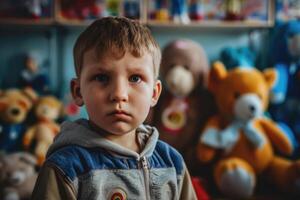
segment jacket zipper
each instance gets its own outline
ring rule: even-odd
[[[149,182],[149,172],[148,163],[146,157],[141,157],[141,163],[143,171],[144,179],[145,186],[146,198],[148,200],[150,200],[150,194],[149,187],[150,189]]]

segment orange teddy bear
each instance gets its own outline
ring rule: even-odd
[[[269,99],[269,91],[275,80],[275,70],[269,69],[261,72],[253,68],[236,68],[228,72],[222,63],[216,61],[211,70],[209,76],[209,89],[214,95],[219,111],[219,113],[209,119],[200,137],[197,147],[197,157],[203,163],[207,163],[214,160],[216,163],[213,173],[216,184],[220,191],[224,194],[230,197],[241,198],[246,198],[253,195],[256,183],[257,176],[263,173],[276,185],[280,188],[286,191],[297,191],[299,194],[300,184],[300,161],[291,161],[281,157],[277,156],[273,147],[282,153],[287,154],[291,154],[293,150],[291,143],[281,128],[279,128],[275,122],[263,116],[264,112],[267,108]]]
[[[55,122],[61,114],[62,110],[62,103],[56,98],[52,96],[44,96],[40,97],[34,108],[34,112],[37,119],[37,122],[33,125],[25,132],[23,140],[23,145],[27,150],[35,140],[34,154],[37,158],[39,167],[41,166],[45,159],[46,153],[49,147],[52,143],[54,138],[60,130],[59,125]]]

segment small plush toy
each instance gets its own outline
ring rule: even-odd
[[[61,116],[62,108],[62,104],[58,99],[53,96],[44,96],[40,97],[34,108],[34,113],[37,119],[37,121],[25,132],[23,140],[23,144],[26,149],[29,149],[34,142],[34,154],[37,158],[39,167],[44,161],[45,156],[49,146],[52,144],[54,138],[59,131],[59,126],[55,121]]]
[[[264,173],[271,181],[281,189],[287,191],[299,192],[300,170],[300,161],[291,161],[281,157],[277,156],[277,151],[287,155],[292,153],[292,144],[280,127],[270,119],[266,118],[263,114],[267,107],[269,102],[269,92],[275,80],[275,73],[273,69],[267,69],[263,73],[254,68],[237,68],[227,71],[224,65],[220,62],[216,62],[212,67],[209,78],[209,88],[214,95],[219,111],[219,113],[209,119],[200,137],[197,149],[197,158],[205,164],[215,160],[215,164],[213,173],[216,185],[222,193],[228,196],[238,198],[246,198],[253,195],[256,184],[257,177]]]
[[[25,129],[24,122],[26,118],[28,113],[37,97],[36,93],[30,88],[27,88],[22,90],[16,89],[9,89],[4,91],[0,91],[0,151],[11,152],[20,150],[22,146],[22,137]]]
[[[14,153],[5,155],[4,154],[0,155],[0,199],[5,200],[13,200],[30,199],[34,187],[35,181],[36,183],[37,174],[35,170],[36,161],[35,157],[28,153],[24,152],[18,152]]]
[[[204,50],[201,45],[193,41],[181,39],[170,42],[163,50],[160,75],[164,86],[160,100],[154,109],[152,115],[152,122],[160,130],[160,138],[179,150],[183,155],[186,150],[191,148],[194,141],[197,136],[197,131],[203,126],[204,122],[212,112],[212,99],[206,89],[208,70],[208,61]]]
[[[29,54],[25,56],[24,64],[24,68],[21,73],[20,82],[21,87],[30,87],[36,92],[39,94],[45,94],[49,92],[50,88],[50,81],[48,76],[46,72],[45,72],[40,68],[36,57],[32,55]]]

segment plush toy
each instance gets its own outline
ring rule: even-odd
[[[208,70],[208,63],[205,51],[200,44],[190,40],[176,40],[171,42],[163,49],[160,75],[163,82],[164,88],[157,106],[153,109],[152,116],[153,124],[160,130],[160,138],[179,150],[183,154],[187,149],[191,148],[194,141],[198,130],[200,129],[210,114],[213,107],[211,97],[206,89]]]
[[[268,105],[269,97],[269,91],[275,80],[275,73],[273,69],[267,69],[263,73],[254,68],[237,68],[227,71],[224,65],[220,62],[216,62],[212,67],[209,78],[209,88],[215,97],[219,113],[208,120],[199,140],[197,148],[197,157],[201,162],[206,163],[212,161],[216,162],[213,172],[215,182],[220,191],[228,196],[238,198],[245,198],[249,197],[254,193],[257,177],[262,174],[266,175],[270,181],[285,191],[299,192],[300,170],[300,161],[290,161],[284,158],[277,156],[276,152],[279,151],[285,154],[291,154],[293,149],[290,141],[283,131],[270,119],[262,116]]]
[[[223,62],[227,69],[231,69],[237,67],[251,67],[255,66],[255,63],[256,57],[255,53],[248,48],[246,47],[240,47],[236,48],[230,47],[226,47],[221,50],[220,57],[221,61]]]
[[[61,115],[62,109],[62,105],[60,101],[56,98],[52,96],[44,96],[40,97],[34,108],[34,113],[37,119],[37,121],[25,132],[23,140],[23,144],[26,149],[29,149],[34,142],[34,154],[37,158],[38,162],[38,166],[42,164],[45,158],[45,156],[49,146],[52,144],[54,138],[59,131],[59,125],[55,122]]]
[[[5,200],[11,200],[30,199],[34,187],[35,181],[36,183],[37,174],[35,170],[36,161],[35,157],[28,153],[24,152],[19,152],[5,155],[0,155],[0,199]]]
[[[272,88],[272,98],[270,110],[271,115],[276,121],[280,121],[286,124],[291,128],[297,139],[296,142],[300,143],[300,92],[299,88],[300,82],[300,21],[288,21],[290,22],[278,24],[275,29],[274,33],[274,37],[272,43],[272,54],[273,58],[272,63],[277,70],[277,81],[275,87]],[[300,157],[299,148],[296,157]]]
[[[0,91],[0,151],[12,152],[20,150],[22,146],[22,138],[25,128],[24,122],[26,118],[28,113],[37,97],[36,93],[30,88],[27,88],[22,90],[16,89],[9,89],[4,91]]]
[[[25,56],[24,64],[24,68],[21,73],[20,82],[21,87],[29,87],[33,88],[33,90],[39,94],[44,94],[49,93],[50,89],[50,81],[48,76],[46,72],[45,72],[40,68],[36,57],[32,55],[29,54]]]

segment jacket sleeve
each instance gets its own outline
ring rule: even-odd
[[[58,169],[54,166],[50,165],[52,164],[45,163],[41,169],[40,170],[32,195],[31,199],[34,200],[66,200],[64,199],[72,200],[76,200],[76,194],[74,186],[63,176],[59,169]]]
[[[193,186],[192,183],[190,175],[185,165],[184,168],[183,177],[181,183],[179,185],[179,194],[180,200],[197,200],[197,197]]]

